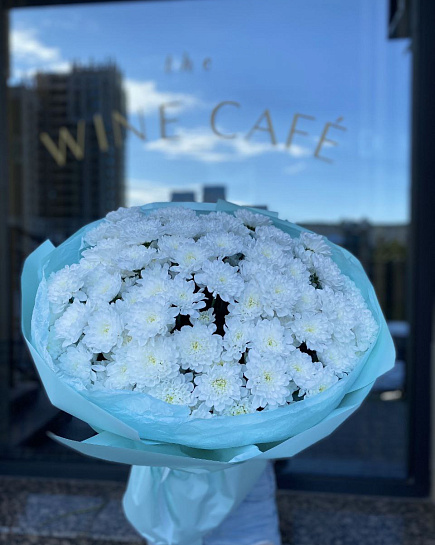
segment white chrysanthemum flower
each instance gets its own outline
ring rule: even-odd
[[[318,290],[322,313],[326,316],[333,325],[334,330],[333,333],[334,339],[341,343],[353,344],[355,340],[355,334],[353,329],[358,322],[358,316],[355,308],[349,302],[346,296],[341,292],[334,292],[331,288],[325,287],[324,289]]]
[[[139,206],[136,206],[127,208],[123,207],[119,207],[116,211],[109,212],[106,216],[106,219],[111,222],[116,223],[127,219],[131,221],[136,221],[141,219],[144,215]]]
[[[220,360],[216,361],[213,365],[229,367],[231,366],[237,368],[238,372],[242,375],[245,368],[245,364],[240,363],[241,355],[234,355],[234,352],[230,357],[230,353],[223,349]]]
[[[162,233],[165,235],[177,235],[181,234],[188,238],[194,238],[198,236],[201,230],[201,225],[199,220],[196,216],[192,220],[186,221],[182,219],[173,219],[172,221],[165,224],[162,229]]]
[[[260,353],[268,357],[280,357],[296,349],[292,344],[293,340],[291,333],[280,322],[276,317],[270,320],[259,320],[252,329],[251,337],[252,335],[251,343],[252,347]]]
[[[256,412],[256,408],[252,402],[252,396],[246,396],[239,401],[234,404],[226,409],[223,414],[230,416],[237,416],[246,414],[250,414]]]
[[[151,338],[157,335],[165,335],[169,330],[175,326],[175,318],[179,311],[175,308],[165,305],[158,301],[149,300],[142,302],[138,302],[132,305],[128,311],[122,313],[126,329],[133,338],[139,345],[143,345]]]
[[[233,366],[218,366],[211,366],[205,373],[196,376],[194,380],[196,386],[193,394],[200,400],[204,402],[206,406],[219,412],[224,411],[226,407],[233,405],[235,401],[240,400],[242,395],[242,380],[239,369]]]
[[[322,364],[318,362],[314,362],[309,354],[302,352],[298,349],[296,349],[285,358],[285,369],[290,377],[299,388],[305,389],[311,384],[311,380],[314,374],[318,372],[322,368]]]
[[[355,334],[356,340],[356,347],[360,352],[364,352],[372,345],[376,338],[379,329],[377,324],[372,314],[368,308],[359,310],[359,318],[358,323],[354,326],[353,330]]]
[[[300,283],[298,286],[298,297],[295,303],[294,308],[295,313],[315,312],[320,310],[319,290],[310,284],[306,284]]]
[[[246,259],[260,265],[269,268],[273,267],[277,269],[282,269],[286,266],[288,259],[281,245],[270,241],[257,240],[255,244],[253,244],[246,248]]]
[[[271,408],[286,404],[293,392],[289,387],[290,383],[290,377],[285,371],[281,362],[272,358],[262,357],[253,351],[250,351],[245,373],[247,380],[246,388],[251,391],[253,406],[257,408],[269,406]]]
[[[202,290],[195,292],[196,287],[195,282],[187,280],[178,275],[171,281],[170,290],[170,295],[169,300],[171,304],[178,308],[181,315],[189,315],[191,318],[199,315],[199,310],[205,307],[204,295]]]
[[[249,282],[245,284],[242,294],[237,298],[236,303],[230,303],[228,309],[231,315],[240,317],[240,319],[246,321],[253,320],[261,316],[263,312],[263,306],[262,291],[259,285],[253,282]]]
[[[308,398],[321,393],[330,388],[334,384],[338,381],[338,377],[334,373],[334,372],[327,367],[321,369],[312,377],[311,382],[309,386],[305,391],[305,398]],[[302,390],[300,394],[304,393]]]
[[[237,235],[246,236],[250,234],[249,230],[239,218],[227,213],[218,211],[220,212],[214,212],[202,215],[199,217],[201,224],[201,233],[203,234],[212,233],[220,231],[231,232]]]
[[[168,206],[153,210],[147,213],[149,218],[153,218],[159,220],[163,225],[170,224],[175,221],[180,221],[186,223],[192,222],[196,220],[197,216],[195,211],[181,206]]]
[[[298,258],[290,258],[286,261],[285,268],[286,273],[290,275],[296,282],[301,283],[308,283],[310,278],[310,273],[306,265]]]
[[[324,350],[332,341],[333,326],[325,316],[320,313],[305,312],[307,313],[295,317],[295,319],[290,325],[296,339],[300,343],[305,343],[308,349],[315,351],[318,350]]]
[[[109,354],[106,353],[104,356],[110,360],[123,360],[124,356],[130,345],[134,344],[134,340],[132,336],[128,334],[128,332],[124,329],[122,333],[121,338],[117,344],[113,348]],[[121,318],[122,320],[122,315]]]
[[[116,256],[115,259],[116,266],[123,271],[138,271],[146,267],[155,257],[156,259],[157,251],[153,248],[147,248],[143,245],[130,245],[122,248]]]
[[[174,253],[187,244],[195,244],[194,238],[189,238],[183,235],[177,234],[179,235],[165,235],[161,236],[158,240],[158,250],[159,258],[164,259],[169,258],[174,255]]]
[[[64,348],[78,341],[83,332],[83,330],[87,323],[90,313],[90,309],[89,305],[78,302],[76,299],[72,304],[68,305],[64,313],[56,321],[54,325],[54,330],[57,337],[58,338],[63,340],[62,345]]]
[[[197,404],[192,407],[191,406],[192,411],[190,417],[192,419],[207,419],[211,418],[215,416],[210,410],[205,403],[198,402]]]
[[[130,290],[135,284],[138,278],[136,272],[131,272],[131,275],[123,277],[121,287],[119,292],[119,296],[122,296]]]
[[[119,237],[120,232],[117,226],[110,222],[103,220],[94,228],[90,230],[84,235],[83,239],[85,243],[90,246],[94,246],[96,245],[105,239],[115,239]]]
[[[120,231],[120,240],[126,244],[132,245],[137,244],[149,244],[158,239],[158,238],[162,232],[162,227],[159,221],[142,216],[144,217],[140,220],[132,221],[128,219],[122,220],[116,224]]]
[[[272,223],[271,219],[265,215],[254,213],[246,209],[239,209],[235,211],[235,217],[243,222],[244,225],[251,229],[255,229],[257,227],[262,226],[271,225]]]
[[[191,369],[197,372],[202,371],[221,359],[222,347],[222,336],[214,334],[215,328],[212,326],[206,326],[197,322],[192,326],[184,326],[178,331],[174,333],[176,343],[179,352],[181,364],[184,369]]]
[[[358,357],[353,348],[347,344],[335,342],[322,351],[317,353],[319,360],[339,377],[341,377],[353,370],[358,361]]]
[[[84,276],[78,264],[74,264],[70,266],[67,265],[62,269],[51,274],[47,281],[47,295],[49,302],[55,305],[59,305],[66,304],[83,287],[84,281]]]
[[[106,268],[117,268],[116,259],[120,252],[124,249],[125,245],[123,242],[118,239],[111,238],[99,241],[97,245],[83,250],[82,253],[82,258],[80,262],[80,266],[83,272],[86,273],[101,267],[102,265]]]
[[[117,299],[114,303],[118,312],[121,316],[128,315],[130,311],[131,307],[137,303],[143,303],[146,299],[143,292],[142,286],[137,285],[133,285],[121,293],[122,298]]]
[[[276,314],[279,318],[293,314],[293,308],[298,298],[299,292],[298,286],[295,282],[292,277],[284,274],[267,271],[263,274],[262,283],[264,287],[263,304],[265,316],[273,317]]]
[[[200,312],[196,315],[192,315],[190,318],[192,323],[199,323],[207,326],[211,326],[213,330],[213,332],[216,331],[215,321],[214,308],[210,308],[210,309]]]
[[[223,359],[234,359],[238,361],[245,350],[253,335],[252,326],[247,322],[243,322],[237,317],[230,315],[226,320],[225,327],[224,325],[225,334],[223,338],[223,345],[226,351],[223,355]]]
[[[199,243],[204,246],[208,255],[221,258],[229,257],[244,252],[246,245],[246,239],[231,232],[221,231],[208,233],[203,237],[201,238]]]
[[[150,299],[157,300],[163,303],[168,303],[172,294],[172,281],[168,271],[169,267],[167,264],[162,265],[156,264],[152,267],[142,270],[141,277],[137,282],[137,284],[142,286],[142,297],[145,299]]]
[[[65,352],[61,354],[58,361],[58,365],[61,371],[62,371],[68,375],[79,379],[86,385],[90,384],[91,380],[91,372],[92,370],[91,365],[93,354],[81,343],[77,345],[69,346]]]
[[[131,379],[136,385],[136,389],[148,391],[147,389],[155,386],[162,381],[172,379],[179,375],[179,368],[177,351],[172,338],[168,337],[157,336],[152,339],[142,346],[132,343],[128,347],[125,353],[125,360],[129,365],[129,371],[131,374]]]
[[[105,302],[107,303],[113,300],[118,294],[121,288],[122,282],[121,276],[118,272],[101,267],[95,269],[88,274],[85,285],[83,289],[86,293],[91,301],[101,302]]]
[[[187,375],[180,374],[171,380],[166,381],[166,380],[159,383],[154,387],[150,393],[152,396],[169,404],[191,406],[194,400],[192,394],[194,386],[192,380],[192,375],[188,373],[190,380],[186,378]]]
[[[220,260],[208,261],[204,263],[200,272],[195,274],[195,282],[200,286],[206,287],[209,292],[215,297],[219,295],[222,300],[228,302],[232,301],[240,295],[244,287],[244,282],[238,273],[238,269]]]
[[[189,243],[181,246],[172,253],[171,260],[176,264],[171,266],[171,270],[179,273],[185,276],[189,276],[193,273],[199,271],[206,260],[208,260],[208,256],[204,248],[199,243]]]
[[[113,305],[105,305],[100,307],[90,315],[87,326],[84,329],[84,335],[83,342],[93,353],[107,353],[122,340],[121,336],[123,329],[123,324],[121,318]]]
[[[321,287],[328,286],[335,290],[343,289],[344,277],[337,265],[332,260],[332,259],[323,255],[313,254],[312,259],[312,263],[315,275],[317,275]]]
[[[351,279],[343,275],[343,286],[342,290],[345,296],[348,301],[349,305],[356,309],[367,309],[367,305],[360,291],[355,284]]]
[[[284,250],[290,250],[293,246],[293,241],[292,237],[288,234],[272,225],[267,225],[265,226],[260,226],[256,227],[255,232],[256,238],[267,242],[270,241],[280,245]]]
[[[331,255],[331,250],[324,237],[313,233],[306,232],[302,232],[300,236],[300,241],[304,246],[306,250],[322,255],[327,256]]]
[[[263,276],[269,269],[262,263],[245,259],[239,261],[238,265],[240,273],[245,282],[255,281],[254,282],[260,283]]]
[[[108,363],[105,370],[107,377],[104,385],[106,389],[125,390],[132,390],[135,380],[129,364],[125,359],[119,358],[121,359],[116,358]]]

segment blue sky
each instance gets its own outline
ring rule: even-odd
[[[229,200],[245,204],[266,204],[290,221],[331,221],[366,218],[376,223],[408,222],[410,79],[411,57],[406,40],[387,40],[387,2],[376,0],[210,0],[182,2],[127,3],[14,10],[11,17],[13,82],[30,75],[36,70],[67,70],[74,59],[84,64],[113,59],[123,72],[129,103],[130,123],[137,125],[137,111],[144,111],[147,135],[145,143],[132,134],[128,138],[127,165],[128,198],[131,204],[167,199],[172,189],[199,189],[204,184],[225,184]],[[332,128],[327,136],[339,143],[336,147],[324,146],[321,154],[333,160],[330,164],[313,157],[325,124],[342,116],[346,132]],[[179,135],[175,142],[161,139],[157,114],[160,103],[181,102],[178,110],[168,108],[168,116],[179,119],[167,126],[169,133]],[[224,100],[239,102],[240,106],[222,108],[217,121],[218,130],[237,134],[233,140],[219,139],[210,128],[211,109]],[[249,140],[245,138],[266,108],[269,112],[277,142],[272,145],[270,133],[256,130]],[[299,119],[297,129],[308,131],[307,135],[295,134],[291,148],[284,147],[294,115],[300,113],[311,116],[316,120]],[[178,70],[185,52],[194,65],[191,73]],[[174,72],[164,72],[165,61],[170,54],[173,59]],[[201,69],[204,58],[211,59],[208,70]]]

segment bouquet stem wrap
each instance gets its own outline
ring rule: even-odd
[[[226,517],[241,503],[266,467],[266,461],[262,460],[237,465],[214,473],[204,470],[189,471],[139,466],[133,466],[123,502],[124,509],[128,519],[139,532],[154,545],[166,545],[171,542],[181,545],[202,545],[202,537],[221,524]]]
[[[83,235],[97,222],[82,229],[56,249],[48,240],[32,253],[25,262],[22,278],[22,326],[24,336],[50,400],[55,406],[88,423],[98,434],[82,442],[52,436],[57,441],[83,454],[110,461],[134,465],[124,501],[127,517],[142,535],[157,545],[200,545],[204,536],[223,521],[226,516],[237,507],[258,479],[268,460],[291,457],[331,433],[360,406],[377,378],[393,366],[395,357],[394,345],[372,287],[359,261],[345,250],[330,243],[332,258],[343,273],[353,280],[361,292],[379,327],[375,342],[352,371],[322,394],[273,410],[233,417],[220,417],[203,420],[190,420],[182,407],[172,407],[145,394],[140,398],[124,393],[103,393],[77,389],[66,383],[56,371],[44,345],[44,325],[48,318],[48,305],[44,292],[44,282],[50,273],[79,260]],[[201,214],[217,211],[232,213],[240,207],[221,201],[216,204],[182,203]],[[298,236],[303,229],[286,221],[279,220],[274,213],[251,209],[257,213],[268,215],[275,226],[293,236]],[[167,202],[141,207],[144,211],[171,205]]]

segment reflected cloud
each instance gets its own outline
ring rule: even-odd
[[[178,186],[170,185],[145,179],[128,179],[126,195],[127,199],[126,206],[138,206],[149,203],[156,202],[163,202],[170,201],[172,191],[183,190],[199,193],[200,189],[200,185],[194,184],[187,186]]]
[[[71,63],[63,59],[59,48],[48,46],[40,40],[37,30],[30,28],[22,28],[20,29],[12,29],[10,34],[11,54],[13,62],[11,79],[31,78],[39,71],[43,70],[57,72],[66,72],[71,69]]]
[[[182,129],[176,132],[177,139],[162,139],[149,142],[144,146],[148,150],[163,153],[170,159],[188,158],[203,162],[218,162],[241,161],[247,158],[270,153],[283,153],[298,158],[312,155],[312,150],[299,145],[292,144],[291,148],[286,148],[284,144],[280,143],[274,146],[270,143],[255,142],[246,140],[242,135],[230,140],[225,140],[216,136],[207,126],[195,129]]]
[[[46,46],[38,39],[36,31],[33,29],[12,29],[10,38],[12,54],[16,56],[19,60],[23,60],[27,62],[41,61],[46,62],[50,62],[59,61],[61,57],[60,52],[58,48]]]
[[[202,103],[200,99],[191,94],[186,93],[162,91],[157,88],[156,82],[152,80],[148,81],[142,81],[130,79],[125,79],[125,87],[127,95],[127,105],[129,113],[154,113],[162,104],[167,103],[180,102],[179,108],[173,107],[172,111],[181,111],[195,107],[199,107]]]

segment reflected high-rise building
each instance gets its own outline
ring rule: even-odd
[[[10,151],[9,155],[10,187],[10,243],[11,251],[10,268],[12,307],[11,333],[12,345],[12,381],[17,376],[18,384],[34,379],[34,372],[23,343],[20,330],[20,277],[23,261],[30,252],[47,238],[57,245],[85,224],[102,217],[109,211],[125,204],[125,129],[121,126],[126,117],[126,99],[120,71],[113,63],[103,65],[83,67],[75,66],[67,73],[38,73],[30,84],[14,86],[9,89],[9,129]],[[114,117],[118,123],[114,131]]]
[[[74,66],[70,72],[63,74],[56,73],[40,74],[36,76],[36,90],[39,107],[38,130],[40,138],[38,157],[38,195],[35,214],[39,221],[38,232],[44,231],[60,241],[85,224],[102,217],[108,212],[124,204],[125,186],[124,172],[125,168],[125,132],[118,124],[115,128],[114,115],[126,119],[126,101],[120,70],[113,64],[99,66],[84,67]]]
[[[226,200],[226,186],[223,185],[209,186],[208,185],[203,187],[203,202],[208,203],[214,203],[220,200]]]
[[[9,266],[11,305],[13,313],[10,323],[10,335],[15,363],[19,366],[23,347],[20,328],[20,272],[25,258],[38,244],[39,240],[35,240],[32,229],[38,177],[37,173],[38,155],[37,106],[37,98],[34,90],[25,86],[17,86],[9,89],[8,106],[9,158],[9,242],[11,251],[10,255]]]
[[[195,194],[193,191],[173,191],[170,198],[171,202],[194,202],[196,201]]]

